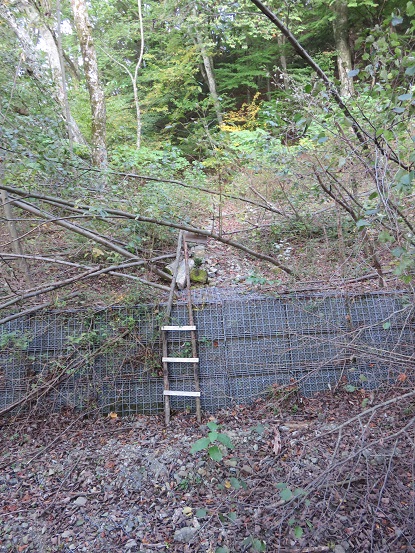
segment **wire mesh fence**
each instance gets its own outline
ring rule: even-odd
[[[194,315],[197,329],[200,370],[201,403],[204,410],[212,412],[235,403],[249,403],[274,387],[295,386],[303,396],[339,386],[373,389],[383,383],[412,378],[415,365],[415,321],[414,296],[402,293],[387,293],[332,296],[322,295],[295,295],[273,298],[207,290],[193,295]],[[14,406],[14,410],[35,405],[49,409],[67,408],[85,410],[98,407],[103,413],[114,411],[123,415],[135,413],[156,414],[163,410],[163,388],[160,329],[164,318],[164,305],[39,313],[10,321],[0,327],[0,412]],[[193,391],[192,365],[177,362],[170,365],[170,390]],[[189,358],[191,350],[190,334],[170,330],[168,338],[168,356]],[[189,325],[186,303],[178,301],[172,310],[171,323],[175,325]],[[176,410],[193,410],[194,399],[187,397],[171,397],[171,407]]]

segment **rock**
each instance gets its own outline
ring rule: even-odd
[[[137,546],[137,544],[136,540],[132,539],[130,539],[126,542],[125,547],[128,551],[129,550],[136,546]]]
[[[339,545],[336,545],[334,549],[334,553],[346,553],[346,552],[342,545],[338,544]]]
[[[201,245],[196,245],[192,250],[193,257],[202,258],[204,258],[206,253],[206,249],[205,246]]]
[[[185,527],[175,531],[174,536],[174,541],[182,543],[189,543],[194,537],[197,532],[197,528]]]
[[[179,267],[176,282],[178,289],[183,290],[186,286],[186,280],[185,261],[181,260],[179,263]],[[165,267],[165,272],[169,273],[169,274],[173,275],[176,266],[176,262],[173,262]],[[189,258],[189,267],[190,273],[194,266],[194,260]]]
[[[198,268],[193,268],[190,272],[190,280],[195,283],[206,284],[208,281],[208,274],[206,270]]]
[[[81,507],[86,505],[87,501],[87,498],[83,496],[79,496],[74,502],[74,505],[79,506]]]

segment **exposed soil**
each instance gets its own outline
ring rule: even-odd
[[[350,553],[415,551],[414,504],[414,467],[415,391],[403,388],[403,381],[394,389],[382,392],[327,393],[308,399],[298,397],[295,390],[276,390],[272,399],[258,401],[251,406],[220,412],[215,419],[233,443],[235,449],[219,444],[224,458],[217,463],[203,450],[193,455],[189,449],[195,441],[207,435],[212,417],[206,417],[201,426],[189,414],[176,414],[167,430],[159,417],[96,418],[72,413],[42,416],[34,413],[24,419],[3,423],[0,483],[0,551],[15,552],[152,552],[156,551],[213,553],[253,551],[282,552],[323,552]],[[394,397],[396,401],[373,411],[373,406]]]

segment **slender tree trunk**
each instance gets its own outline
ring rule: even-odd
[[[137,0],[138,13],[139,17],[140,33],[140,49],[139,58],[136,65],[135,70],[134,77],[132,80],[134,99],[136,110],[137,125],[136,130],[136,144],[138,150],[141,146],[141,136],[142,130],[141,115],[141,111],[138,94],[137,80],[138,72],[141,66],[143,58],[144,52],[144,32],[142,10],[142,4],[141,0]]]
[[[286,91],[288,87],[287,78],[287,64],[285,52],[284,46],[285,48],[286,39],[284,35],[280,34],[278,34],[277,40],[280,48],[280,61],[282,73],[283,86]]]
[[[49,28],[43,23],[37,10],[31,3],[26,0],[20,3],[20,6],[24,11],[32,26],[35,27],[40,37],[39,48],[35,43],[32,37],[24,26],[17,20],[14,12],[4,3],[0,1],[0,18],[7,23],[7,24],[17,37],[24,53],[26,64],[29,66],[33,76],[37,80],[42,81],[43,77],[42,65],[39,58],[40,50],[45,51],[52,74],[55,87],[53,94],[53,98],[60,104],[62,111],[62,115],[70,128],[73,139],[77,142],[85,144],[85,140],[76,122],[67,111],[65,103],[65,96],[62,83],[63,83],[62,70],[63,66],[60,59],[57,45]]]
[[[353,95],[354,92],[352,79],[347,75],[352,69],[352,57],[349,42],[349,30],[348,11],[347,0],[335,0],[333,7],[335,17],[333,20],[333,27],[335,42],[337,53],[337,62],[340,84],[340,89],[341,95],[346,97]]]
[[[200,35],[195,28],[195,40],[200,52],[202,58],[204,71],[202,74],[206,79],[209,90],[210,96],[212,100],[219,126],[223,124],[223,119],[222,114],[220,108],[220,103],[219,98],[217,93],[216,82],[214,74],[213,60],[208,54],[205,47],[202,39]]]
[[[71,5],[75,24],[80,44],[84,67],[84,71],[89,94],[92,118],[92,144],[93,148],[92,155],[93,162],[95,166],[103,170],[107,169],[106,127],[106,113],[104,93],[99,77],[97,58],[91,32],[91,28],[85,0],[71,0]]]
[[[57,22],[57,42],[59,58],[61,70],[61,75],[63,94],[63,103],[64,101],[66,119],[69,142],[70,153],[73,153],[73,139],[72,130],[70,122],[70,110],[67,92],[67,86],[65,69],[63,51],[62,45],[61,26],[61,11],[60,0],[57,0],[56,4]]]
[[[12,250],[16,255],[23,255],[23,249],[18,234],[11,204],[7,190],[1,189],[1,201],[3,206],[4,216],[7,224]],[[23,258],[19,258],[19,265],[22,272],[25,277],[26,283],[30,286],[32,285],[32,281],[28,265],[27,260]],[[4,165],[3,160],[0,159],[0,184],[3,184],[4,170]]]

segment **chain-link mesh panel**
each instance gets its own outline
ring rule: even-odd
[[[253,294],[239,296],[237,288],[229,291],[206,289],[192,293],[197,337],[202,409],[212,412],[235,403],[246,403],[275,388],[290,385],[306,395],[337,386],[374,388],[382,383],[412,378],[415,367],[415,321],[413,296],[403,293],[329,296],[321,294],[305,296],[297,295],[269,298]],[[66,407],[85,410],[98,408],[105,413],[113,411],[123,415],[134,413],[156,414],[163,410],[163,385],[160,341],[165,308],[161,305],[43,313],[19,318],[3,325],[0,330],[0,409],[4,409],[32,393],[32,405],[47,403],[56,409]],[[176,362],[169,365],[170,390],[194,391],[193,364]],[[192,357],[191,334],[185,331],[168,331],[168,355],[172,357]],[[189,325],[185,292],[173,308],[170,325]],[[173,410],[194,410],[194,398],[171,396]],[[41,390],[58,375],[60,384],[37,397],[34,391]]]

